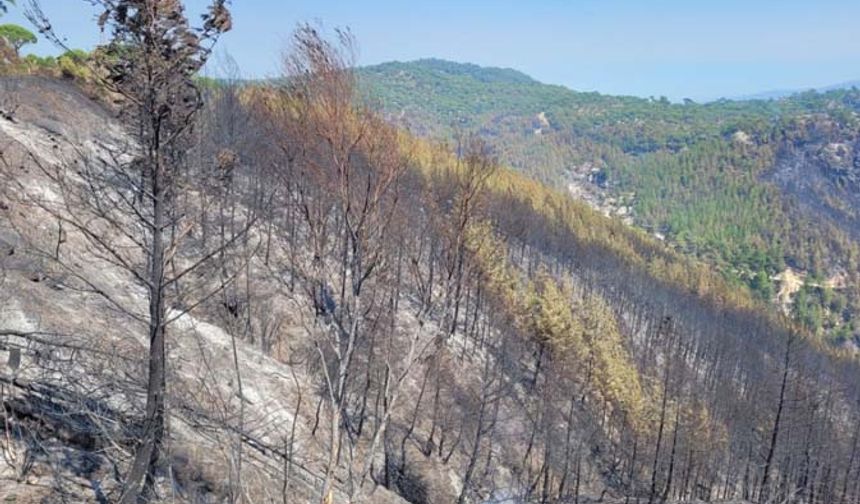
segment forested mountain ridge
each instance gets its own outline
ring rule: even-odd
[[[422,135],[445,137],[458,129],[474,129],[491,138],[502,161],[541,181],[565,188],[598,208],[668,239],[673,247],[718,266],[728,281],[750,288],[761,297],[777,303],[815,331],[832,336],[837,343],[851,341],[857,334],[853,321],[858,309],[856,203],[850,185],[860,158],[857,148],[860,91],[849,89],[803,93],[779,100],[721,101],[702,104],[574,92],[563,87],[542,84],[512,71],[482,70],[496,78],[485,78],[480,67],[435,60],[421,60],[409,63],[389,63],[360,69],[366,95],[393,119]],[[797,303],[796,288],[780,280],[787,273],[809,278]]]

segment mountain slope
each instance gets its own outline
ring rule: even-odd
[[[859,495],[851,439],[860,410],[859,364],[725,281],[706,264],[673,251],[647,233],[604,216],[564,193],[493,163],[479,139],[464,139],[459,156],[365,117],[375,135],[352,129],[353,100],[340,101],[346,112],[330,122],[282,88],[223,88],[208,91],[186,168],[191,174],[182,186],[184,242],[173,251],[178,267],[199,261],[210,242],[254,219],[247,241],[207,270],[184,277],[179,291],[189,296],[219,287],[192,308],[186,296],[171,295],[169,415],[165,469],[156,485],[165,501],[210,502],[244,494],[247,501],[320,502],[320,484],[333,447],[343,446],[335,467],[335,502],[354,494],[353,466],[370,464],[362,496],[365,502],[481,502],[507,499],[522,502],[665,498],[679,501],[754,498],[771,490],[782,497],[803,490],[854,499]],[[2,81],[13,104],[0,119],[3,195],[0,225],[3,310],[0,314],[0,378],[4,384],[4,450],[17,454],[2,465],[4,499],[115,500],[140,427],[146,330],[138,315],[146,304],[145,284],[128,269],[93,245],[98,220],[73,228],[104,192],[127,195],[124,180],[109,179],[98,193],[76,184],[90,169],[135,167],[120,155],[135,152],[124,127],[110,112],[67,83],[32,78]],[[340,423],[336,419],[328,384],[339,363],[322,349],[346,350],[342,317],[359,316]],[[400,169],[391,192],[377,198],[387,211],[368,216],[375,225],[358,233],[342,224],[368,204],[365,191],[392,162]],[[361,175],[345,181],[324,137],[329,132],[360,137],[351,168]],[[343,259],[350,245],[364,251],[360,261],[380,260],[357,290]],[[805,457],[820,465],[807,479],[796,479]],[[765,460],[771,460],[774,481],[790,481],[772,488],[764,484]],[[774,431],[807,432],[808,444]],[[421,358],[411,359],[413,342],[422,343]]]
[[[503,161],[539,180],[568,189],[601,210],[664,237],[679,250],[715,264],[729,281],[753,289],[759,296],[776,301],[776,279],[786,267],[798,268],[819,279],[856,274],[858,244],[853,218],[857,205],[844,183],[853,179],[860,104],[860,92],[848,90],[801,94],[784,100],[671,104],[667,101],[583,93],[520,78],[501,82],[475,77],[481,73],[473,66],[423,61],[372,66],[361,70],[366,92],[395,120],[423,135],[449,137],[459,128],[477,131],[491,139]],[[812,292],[816,307],[785,307],[790,311],[815,311],[818,315],[801,317],[814,329],[845,343],[858,334],[852,324],[860,303],[855,281],[849,280],[836,292]],[[813,185],[795,182],[810,177],[822,179]],[[840,298],[834,307],[824,299]]]
[[[5,100],[0,125],[0,170],[2,183],[0,225],[0,300],[0,354],[4,420],[4,462],[0,468],[0,496],[8,501],[59,502],[115,502],[121,486],[116,464],[125,464],[139,435],[145,388],[146,329],[137,314],[146,312],[146,291],[129,272],[94,251],[81,230],[62,226],[57,217],[73,219],[82,208],[69,206],[61,187],[48,176],[52,167],[67,168],[71,177],[75,166],[99,166],[116,162],[135,148],[124,126],[111,111],[67,82],[41,78],[3,77],[0,82]],[[171,327],[171,446],[166,462],[172,473],[158,480],[159,493],[198,503],[226,493],[236,430],[244,437],[244,476],[249,484],[269,485],[274,494],[286,451],[270,425],[295,424],[295,449],[310,454],[315,450],[306,428],[308,411],[296,410],[295,395],[301,388],[284,391],[282,375],[309,381],[303,369],[288,365],[250,342],[237,342],[228,322],[214,312],[184,313]],[[296,501],[314,501],[322,478],[312,456],[291,459],[291,493]],[[295,343],[301,340],[301,329],[288,317],[280,323]],[[288,305],[269,309],[284,316],[300,312]],[[235,417],[244,402],[243,421],[235,424],[224,423]],[[237,391],[236,374],[240,373],[246,387]],[[235,350],[239,358],[236,369],[232,364]],[[263,499],[255,490],[247,498]]]

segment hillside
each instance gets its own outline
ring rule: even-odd
[[[3,77],[0,83],[4,98],[0,128],[0,162],[2,177],[0,236],[2,292],[0,314],[0,381],[3,387],[4,437],[0,497],[8,502],[117,502],[121,485],[115,469],[127,459],[141,437],[142,398],[146,388],[146,329],[138,314],[146,312],[147,292],[129,270],[97,253],[74,222],[84,206],[66,206],[72,199],[53,175],[56,168],[72,174],[73,166],[102,170],[134,150],[133,140],[115,113],[67,82],[52,79]],[[159,475],[159,493],[192,502],[203,502],[215,495],[223,497],[236,451],[236,440],[247,445],[241,453],[248,483],[265,481],[286,471],[284,445],[272,427],[289,421],[296,427],[289,443],[303,444],[308,441],[300,416],[314,413],[297,409],[296,398],[302,388],[283,389],[284,376],[305,379],[303,370],[289,366],[265,350],[266,344],[245,342],[238,346],[229,322],[215,310],[183,315],[171,325],[171,446],[167,464],[172,473]],[[290,492],[298,502],[313,500],[322,479],[308,447],[301,448],[307,455],[290,459]],[[297,344],[301,330],[292,319],[281,319],[282,332]],[[236,390],[236,375],[245,380],[246,388]],[[241,359],[240,368],[231,367],[234,355]],[[248,496],[256,501],[261,495],[253,491]],[[242,420],[233,421],[242,407]],[[301,310],[285,309],[298,317]]]
[[[575,92],[560,86],[546,85],[510,71],[500,71],[435,60],[422,60],[410,63],[390,63],[361,69],[365,94],[384,109],[389,117],[420,135],[446,138],[459,129],[478,131],[490,138],[501,160],[528,175],[556,187],[562,187],[594,207],[668,240],[675,249],[717,266],[725,279],[776,303],[780,274],[788,267],[802,270],[814,282],[824,279],[843,278],[837,289],[808,288],[801,301],[782,306],[813,329],[842,345],[859,335],[853,323],[860,306],[855,275],[858,246],[855,192],[851,189],[860,157],[857,114],[860,109],[860,92],[854,89],[801,93],[784,99],[673,104],[664,99],[644,99]]]
[[[0,43],[0,305],[0,498],[5,502],[233,503],[684,503],[846,503],[860,501],[860,364],[855,347],[827,338],[842,330],[850,340],[854,277],[855,125],[852,93],[802,96],[786,102],[696,105],[577,93],[537,82],[518,72],[430,60],[355,70],[355,40],[344,30],[331,41],[311,24],[296,28],[279,79],[252,83],[200,78],[214,45],[233,25],[230,2],[214,1],[194,26],[180,2],[99,2],[103,44],[89,52],[68,51],[59,58],[22,57],[6,36]],[[41,35],[63,45],[46,15],[32,2],[27,13]]]
[[[332,446],[343,449],[332,469],[335,500],[357,495],[367,502],[473,502],[509,498],[522,502],[641,498],[656,494],[678,501],[746,499],[811,487],[828,495],[858,495],[851,428],[858,415],[858,365],[779,317],[766,314],[760,302],[654,238],[495,163],[478,138],[464,138],[460,155],[392,130],[369,116],[351,117],[351,100],[345,100],[337,123],[314,107],[296,107],[307,94],[342,88],[311,83],[302,93],[286,88],[221,88],[208,92],[183,177],[182,229],[189,229],[174,250],[174,268],[202,263],[213,243],[229,245],[170,291],[168,452],[155,481],[159,498],[183,501],[320,501]],[[115,501],[138,440],[145,388],[146,296],[145,267],[124,237],[136,241],[136,212],[124,212],[127,170],[135,170],[122,153],[135,152],[132,135],[113,113],[66,82],[36,78],[5,78],[2,131],[4,308],[0,315],[0,353],[5,409],[3,497],[10,500]],[[350,168],[377,185],[349,184],[338,194],[338,168],[318,160],[334,158],[327,135],[358,135],[357,123],[375,130],[360,141],[361,161]],[[342,344],[356,342],[342,395],[330,396],[325,372],[337,372]],[[368,214],[342,213],[332,194],[363,202],[367,190],[384,191]],[[358,243],[340,224],[360,215],[374,223]],[[771,489],[763,475],[778,481],[807,471],[809,479]],[[806,444],[773,432],[809,428]],[[343,263],[343,250],[362,249],[361,262]],[[332,403],[342,397],[343,420],[332,423]],[[384,173],[397,177],[397,193],[385,192]],[[336,291],[334,286],[360,278],[363,286]],[[804,465],[800,453],[818,462],[814,471]],[[328,266],[320,274],[315,257]],[[348,212],[368,212],[350,204]]]

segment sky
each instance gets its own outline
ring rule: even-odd
[[[642,96],[666,96],[676,101],[686,98],[702,101],[783,89],[806,89],[860,79],[860,1],[854,0],[336,0],[233,0],[234,30],[223,37],[218,50],[228,52],[239,64],[244,78],[276,77],[280,56],[288,46],[290,33],[299,22],[319,23],[325,28],[350,27],[360,44],[360,65],[431,57],[518,69],[543,82],[564,85],[576,90]],[[71,46],[88,48],[102,40],[94,21],[97,14],[84,0],[40,0],[44,10]],[[26,24],[20,9],[13,8],[1,21]],[[202,12],[206,0],[186,0],[189,14]],[[31,49],[40,55],[56,51],[44,40]]]

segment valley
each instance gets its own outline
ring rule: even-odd
[[[501,161],[552,186],[568,188],[572,195],[608,215],[614,215],[668,241],[676,250],[717,266],[726,280],[774,302],[781,286],[771,284],[786,267],[799,269],[818,279],[856,271],[857,246],[855,173],[858,160],[858,92],[853,88],[799,94],[775,100],[731,101],[673,104],[666,101],[575,92],[561,87],[542,84],[512,70],[490,69],[438,60],[423,60],[409,63],[392,63],[361,69],[368,94],[405,127],[420,123],[415,133],[444,136],[462,127],[480,130],[494,141]],[[836,307],[820,302],[791,308],[816,332],[838,344],[856,345],[854,320],[858,307],[857,279],[853,277],[823,297],[840,297]]]

